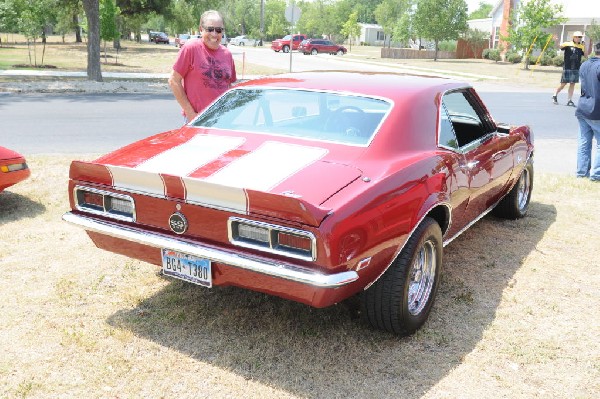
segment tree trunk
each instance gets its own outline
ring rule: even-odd
[[[81,30],[81,28],[79,22],[77,13],[74,13],[72,17],[73,27],[74,25],[75,29],[76,43],[82,43]]]
[[[102,82],[101,64],[100,57],[100,30],[99,7],[99,0],[82,0],[88,23],[87,57],[87,74],[88,80]]]

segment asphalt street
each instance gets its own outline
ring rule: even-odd
[[[12,148],[25,154],[48,153],[106,153],[143,137],[182,126],[182,119],[179,108],[171,94],[132,94],[128,93],[108,94],[22,94],[0,93],[0,145]],[[527,124],[533,128],[536,146],[536,170],[572,174],[575,169],[578,128],[573,107],[552,104],[549,90],[533,89],[523,92],[521,88],[512,87],[500,79],[491,80],[481,76],[460,72],[455,78],[472,82],[496,121],[514,125]],[[418,74],[448,76],[440,71],[411,67],[405,70],[395,65],[324,55],[306,57],[294,52],[292,65],[294,71],[335,69],[392,71]],[[247,49],[229,46],[235,58],[243,57],[245,62],[272,65],[282,68],[289,62],[289,54]],[[0,72],[0,76],[11,76],[17,78],[23,74],[51,74],[56,77],[72,78],[83,72],[61,72],[60,77],[49,71],[35,72],[8,70]],[[140,74],[104,73],[106,78],[143,79],[167,79],[165,74]],[[238,78],[252,78],[238,72]]]

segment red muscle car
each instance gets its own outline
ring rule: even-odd
[[[85,229],[97,247],[161,266],[163,274],[206,287],[233,285],[274,295],[321,308],[352,298],[352,303],[360,303],[360,315],[374,327],[402,335],[413,333],[427,320],[440,282],[443,247],[491,210],[505,218],[522,218],[527,212],[533,181],[533,140],[529,127],[496,124],[474,89],[465,83],[444,79],[386,74],[342,72],[309,72],[274,76],[246,82],[230,89],[188,125],[134,143],[91,162],[75,161],[71,164],[69,190],[71,209],[62,218]]]
[[[28,178],[31,173],[24,157],[20,154],[12,150],[0,146],[0,192],[9,187]]]

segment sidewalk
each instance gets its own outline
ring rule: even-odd
[[[14,69],[12,70],[0,70],[0,77],[5,76],[18,76],[41,77],[64,77],[83,78],[87,78],[87,72],[60,71],[42,70],[44,71]],[[102,72],[102,76],[105,78],[126,79],[168,79],[169,74],[136,73],[128,73]]]
[[[171,92],[168,82],[170,74],[144,73],[102,72],[103,82],[98,82],[87,80],[87,72],[39,70],[0,70],[0,92],[15,93],[159,93],[170,94]],[[253,79],[259,76],[245,75],[244,80]],[[24,80],[18,78],[30,78]]]

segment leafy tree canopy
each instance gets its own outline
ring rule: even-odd
[[[467,5],[465,0],[417,0],[417,9],[415,15],[415,27],[417,32],[421,37],[433,40],[435,43],[435,49],[436,53],[433,60],[437,60],[437,54],[440,41],[457,39],[460,34],[468,30],[467,19]]]
[[[469,19],[481,19],[488,18],[493,8],[493,5],[482,1],[479,3],[479,7],[468,16]]]
[[[117,5],[121,11],[122,14],[127,16],[131,15],[142,14],[147,14],[151,12],[155,12],[160,14],[168,11],[168,8],[172,0],[117,0]]]
[[[378,24],[382,26],[385,34],[399,41],[406,41],[411,35],[411,24],[413,13],[414,0],[384,0],[375,8],[375,17]]]
[[[597,43],[600,42],[600,25],[594,20],[592,20],[591,23],[586,32],[586,34],[593,43]]]
[[[515,49],[527,51],[531,48],[544,48],[552,35],[546,32],[545,29],[562,23],[566,21],[562,16],[562,5],[551,4],[551,0],[531,0],[526,3],[521,3],[515,11],[511,15],[511,25],[507,37],[501,37],[512,45]]]

